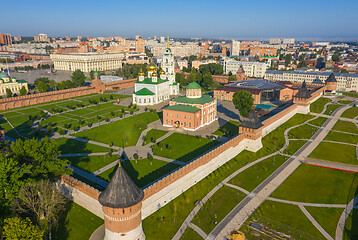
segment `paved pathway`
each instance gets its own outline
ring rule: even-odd
[[[82,177],[87,179],[100,186],[104,188],[108,185],[108,182],[97,177],[92,173],[89,173],[78,168],[73,166],[70,167],[73,169],[73,173],[80,175]]]
[[[304,206],[300,205],[298,205],[299,207],[309,220],[322,234],[322,235],[327,238],[326,239],[330,240],[334,240],[319,224],[311,215],[305,208]]]
[[[153,158],[156,159],[171,163],[174,163],[180,165],[186,165],[187,163],[180,161],[167,158],[155,155],[154,154]]]
[[[98,170],[97,170],[94,172],[92,173],[96,176],[99,175],[99,174],[112,168],[118,164],[118,160],[115,161],[105,166]]]
[[[97,156],[106,155],[109,153],[107,152],[101,152],[97,153],[79,153],[63,154],[58,157],[75,157],[90,156]]]
[[[192,223],[191,222],[189,226],[194,230],[204,239],[208,238],[207,237],[207,234],[200,228],[196,225]]]
[[[22,136],[17,130],[6,117],[3,116],[3,117],[9,124],[19,137],[23,137],[24,138],[29,139],[29,138]]]
[[[348,164],[344,163],[334,162],[325,160],[317,159],[307,157],[303,159],[303,162],[313,165],[329,168],[335,169],[352,172],[358,172],[358,165]],[[358,160],[357,163],[358,164]]]
[[[336,141],[326,140],[322,140],[322,142],[325,142],[334,143],[347,145],[356,146],[356,144],[349,143]]]
[[[209,235],[208,239],[222,239],[229,233],[228,229],[241,227],[242,225],[249,217],[269,196],[300,164],[302,159],[310,155],[310,154],[326,136],[331,129],[339,119],[340,115],[346,110],[351,107],[347,105],[339,108],[333,112],[332,117],[327,120],[323,125],[322,128],[317,131],[312,138],[313,141],[309,141],[294,154],[297,155],[292,157],[284,163],[270,176],[255,189],[252,194],[247,197],[234,208],[214,229]],[[229,228],[225,227],[229,225]]]
[[[355,197],[355,198],[350,201],[344,210],[339,220],[337,225],[336,232],[335,240],[342,240],[343,238],[344,227],[347,219],[349,215],[358,202],[358,196]]]

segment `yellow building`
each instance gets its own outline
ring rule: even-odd
[[[28,85],[27,81],[23,80],[16,80],[15,76],[11,78],[8,73],[4,71],[5,72],[0,73],[0,95],[6,95],[6,89],[10,89],[12,92],[13,93],[19,94],[20,93],[20,89],[24,86],[27,91],[28,91]]]

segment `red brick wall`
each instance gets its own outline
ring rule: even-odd
[[[98,197],[100,193],[101,192],[84,183],[72,177],[66,175],[62,175],[60,178],[61,181],[80,191],[96,200],[98,200]]]

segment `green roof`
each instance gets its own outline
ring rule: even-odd
[[[94,76],[98,76],[99,74],[96,70],[94,73]]]
[[[172,101],[180,103],[191,104],[198,104],[203,105],[207,103],[209,103],[215,100],[214,98],[208,95],[203,95],[199,98],[189,98],[185,96],[180,96],[172,100]]]
[[[157,80],[157,82],[153,82],[152,79],[153,78],[146,78],[142,81],[138,81],[135,83],[139,84],[137,83],[142,84],[159,84],[170,81],[168,80],[164,80],[158,77]]]
[[[153,92],[146,88],[142,88],[142,89],[134,93],[136,95],[155,95]]]
[[[201,89],[201,87],[198,83],[194,82],[191,82],[187,87],[187,89]]]
[[[27,83],[27,81],[25,80],[16,80],[16,82],[21,83]]]
[[[195,113],[199,111],[200,111],[200,109],[196,107],[187,105],[176,104],[176,105],[169,106],[163,109],[167,110],[171,110],[183,112]]]
[[[178,85],[178,83],[176,82],[174,82],[173,85]]]

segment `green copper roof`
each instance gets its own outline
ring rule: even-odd
[[[142,88],[142,89],[134,93],[136,95],[143,95],[141,96],[150,95],[155,95],[153,92],[146,88]]]
[[[15,82],[22,83],[27,83],[27,81],[25,80],[18,80]]]
[[[159,84],[170,81],[168,80],[164,80],[158,77],[157,80],[157,82],[153,82],[152,79],[153,78],[146,78],[142,81],[137,81],[136,84],[155,84],[155,85]]]
[[[7,72],[3,71],[5,72],[0,73],[0,78],[10,78],[10,77]]]
[[[94,73],[94,76],[98,76],[99,74],[97,71],[97,69]]]
[[[194,82],[191,82],[187,87],[187,89],[201,89],[201,87],[198,83]]]
[[[196,104],[205,105],[203,104],[209,103],[215,100],[215,99],[208,95],[203,95],[199,98],[188,98],[184,96],[180,96],[172,100],[172,101],[180,103],[189,104]]]
[[[195,113],[199,111],[200,111],[200,109],[196,107],[187,105],[176,104],[178,105],[175,105],[169,106],[163,109],[167,110],[171,110],[183,112]]]

